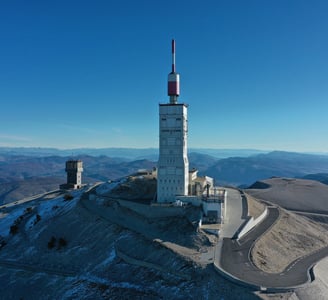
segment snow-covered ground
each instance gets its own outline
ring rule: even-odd
[[[37,201],[29,202],[18,203],[7,208],[8,212],[0,212],[0,234],[3,238],[10,234],[10,228],[20,216],[28,217],[28,218],[25,224],[25,230],[30,229],[34,224],[36,220],[36,213],[43,219],[47,219],[52,217],[56,215],[63,214],[67,212],[73,208],[84,191],[84,188],[79,190],[73,190],[67,193],[73,197],[71,200],[66,200],[64,195],[51,199],[47,197],[41,197]],[[29,214],[28,209],[31,209]],[[48,196],[48,193],[44,194]]]
[[[10,228],[13,224],[16,219],[20,216],[24,214],[25,207],[16,207],[18,208],[9,213],[0,213],[0,235],[4,237],[8,236],[10,232]]]

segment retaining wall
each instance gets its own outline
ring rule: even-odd
[[[131,201],[116,199],[104,196],[98,196],[90,193],[89,198],[90,201],[97,201],[98,199],[102,199],[119,203],[122,207],[126,207],[147,218],[155,218],[170,217],[181,216],[185,215],[186,211],[189,208],[177,206],[170,205],[172,206],[151,205],[143,204]]]
[[[238,233],[237,238],[238,239],[239,239],[245,235],[245,234],[251,230],[258,224],[267,216],[268,212],[267,206],[264,211],[259,217],[255,219],[252,217],[250,218],[244,226],[242,230]]]

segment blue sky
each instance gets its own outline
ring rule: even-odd
[[[67,148],[86,147],[158,147],[158,104],[168,101],[166,86],[167,76],[171,68],[171,39],[176,38],[176,62],[181,82],[181,94],[179,101],[189,103],[189,146],[201,148],[254,148],[268,150],[282,150],[328,152],[328,1],[277,0],[203,1],[186,0],[172,1],[132,1],[13,1],[0,1],[0,99],[1,107],[0,130],[0,146],[29,146]]]

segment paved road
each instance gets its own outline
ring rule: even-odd
[[[260,270],[253,265],[249,258],[249,254],[252,246],[255,240],[269,229],[279,216],[279,209],[274,207],[268,207],[268,215],[263,222],[244,237],[238,241],[233,239],[225,238],[221,241],[221,255],[217,256],[215,263],[228,273],[243,281],[257,286],[261,286],[271,288],[286,288],[300,285],[308,281],[308,274],[307,270],[316,262],[328,255],[328,247],[293,262],[281,273],[275,274],[266,273]]]
[[[241,226],[245,221],[247,216],[247,208],[243,204],[243,200],[241,195],[239,191],[235,189],[227,188],[227,194],[225,206],[226,206],[226,216],[224,220],[224,225],[223,223],[220,232],[220,237],[232,238]],[[245,208],[246,210],[246,216],[245,213]]]

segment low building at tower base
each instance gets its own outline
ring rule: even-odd
[[[199,177],[197,169],[192,169],[189,173],[189,184],[188,189],[189,191],[189,195],[176,195],[175,200],[176,205],[181,205],[188,204],[202,208],[202,215],[201,217],[202,223],[207,223],[212,224],[223,223],[224,220],[226,196],[227,192],[224,188],[214,186],[214,182],[213,178],[207,176]]]

